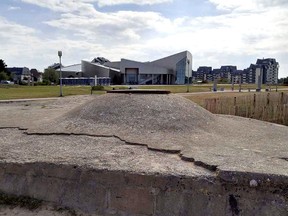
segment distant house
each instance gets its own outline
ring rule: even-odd
[[[275,59],[271,58],[266,58],[268,59],[257,59],[256,65],[261,68],[263,75],[263,83],[270,84],[277,84],[278,82],[278,76],[279,64]]]
[[[43,76],[42,78],[43,73],[40,72],[36,69],[32,69],[30,70],[31,78],[32,82],[42,82],[43,80]]]
[[[193,72],[192,75],[194,78],[194,80],[208,81],[212,81],[212,79],[210,75],[212,74],[212,67],[208,66],[201,66],[196,70],[198,71]]]
[[[247,75],[246,76],[247,83],[264,84],[277,84],[278,82],[278,76],[279,64],[275,59],[271,58],[266,58],[268,59],[257,59],[257,60],[256,64],[251,64],[250,67],[244,70],[243,74]]]
[[[8,73],[9,71],[13,80],[13,82],[18,84],[22,82],[27,83],[31,80],[31,74],[29,68],[25,67],[8,67],[7,69]]]

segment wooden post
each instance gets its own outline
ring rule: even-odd
[[[238,111],[237,102],[237,97],[234,97],[234,115],[237,115]]]
[[[256,105],[256,94],[254,94],[253,97],[253,103],[252,107],[253,105],[252,112],[252,116],[250,117],[254,118],[255,117]]]
[[[213,106],[214,104],[213,109],[213,113],[216,113],[216,107],[217,99],[215,98],[214,97]]]
[[[267,96],[267,103],[266,103],[268,107],[270,103],[270,93],[268,93]]]

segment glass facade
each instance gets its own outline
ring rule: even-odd
[[[184,84],[188,81],[186,81],[186,77],[188,77],[188,76],[187,72],[188,74],[187,58],[185,58],[183,59],[177,63],[176,68],[176,78],[175,83],[178,84]]]
[[[162,81],[161,83],[161,75],[162,76],[164,75],[158,74],[142,74],[141,73],[140,78],[139,84],[144,85],[159,84],[163,84],[163,80]],[[163,77],[162,78],[163,79]]]
[[[126,80],[128,84],[138,84],[138,82],[137,79],[138,81],[137,75],[138,74],[127,74]]]
[[[152,84],[152,74],[142,74],[141,73],[140,78],[139,84]]]
[[[65,85],[94,85],[95,81],[95,78],[91,77],[92,78],[86,77],[83,77],[79,78],[62,78],[62,84]],[[97,80],[97,85],[104,85],[102,86],[110,85],[111,79],[108,77],[98,77]]]

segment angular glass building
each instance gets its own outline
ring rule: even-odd
[[[144,85],[162,85],[179,84],[179,85],[188,83],[188,80],[192,81],[192,55],[189,51],[185,51],[173,55],[149,62],[143,62],[135,61],[127,59],[122,59],[117,62],[110,62],[109,60],[105,59],[105,61],[95,61],[95,59],[91,62],[87,61],[83,61],[79,64],[78,68],[75,72],[75,78],[80,76],[83,77],[110,77],[112,84]],[[70,66],[62,68],[63,77],[73,78],[73,71],[70,70]],[[98,59],[103,59],[105,58],[95,58]]]

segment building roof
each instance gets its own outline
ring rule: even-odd
[[[60,69],[64,72],[73,72],[77,73],[75,72],[80,72],[82,71],[81,66],[81,64],[73,64],[75,65],[65,66],[67,67],[63,67]],[[59,71],[59,69],[56,70]]]
[[[29,68],[25,67],[8,67],[5,69],[11,73],[13,73],[17,75],[31,74],[30,73],[30,72]]]
[[[116,68],[111,67],[103,65],[99,63],[97,63],[85,61],[85,62],[89,63],[93,65],[97,65],[96,66],[108,69],[113,70],[117,72],[120,72],[120,70]]]
[[[277,64],[279,63],[275,61],[277,60],[273,58],[268,58],[264,59],[265,58],[261,59],[257,59],[257,60],[256,64],[261,65],[259,64],[264,65],[266,65],[271,64],[269,65],[273,64]]]

